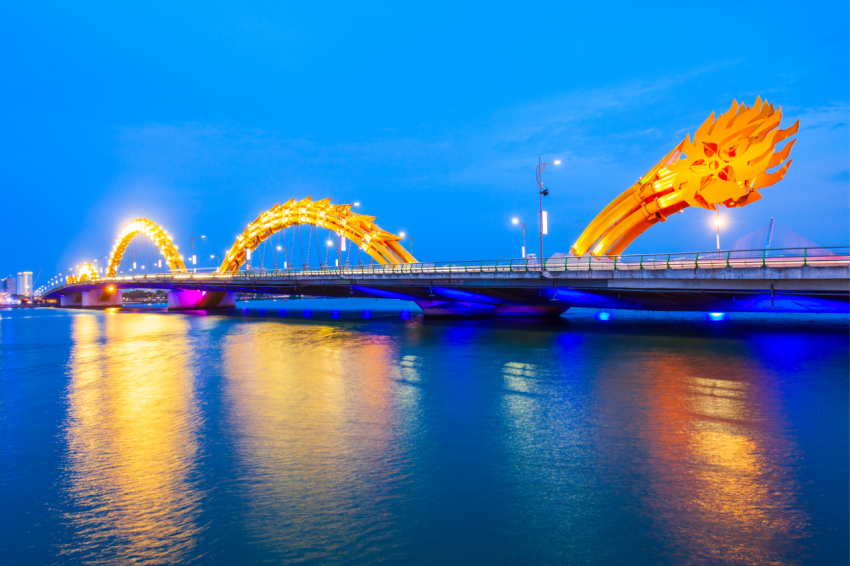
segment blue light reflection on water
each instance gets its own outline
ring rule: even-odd
[[[840,563],[846,560],[848,489],[848,325],[846,317],[735,315],[718,324],[702,314],[656,314],[623,312],[601,325],[594,310],[573,310],[556,322],[478,321],[425,321],[409,302],[395,306],[352,300],[350,311],[330,301],[290,301],[293,318],[257,317],[262,304],[211,316],[126,308],[114,313],[59,310],[0,310],[0,549],[4,563],[248,563],[252,562],[539,563],[717,563],[732,555],[740,563]]]

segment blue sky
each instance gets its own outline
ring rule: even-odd
[[[0,259],[0,275],[25,269],[53,274],[79,262],[106,255],[116,235],[132,218],[149,217],[165,226],[184,250],[190,237],[205,233],[209,253],[222,252],[259,212],[291,197],[330,197],[336,202],[358,202],[385,229],[412,233],[419,260],[449,260],[517,257],[522,235],[509,222],[515,214],[527,220],[531,252],[537,207],[534,167],[538,157],[563,159],[564,165],[545,171],[550,228],[545,251],[565,251],[596,213],[703,122],[712,111],[725,111],[734,99],[751,104],[758,94],[783,108],[785,125],[802,120],[793,162],[784,182],[763,191],[763,201],[727,213],[723,241],[730,242],[776,217],[777,222],[823,245],[847,245],[850,228],[848,3],[752,3],[752,7],[706,3],[608,3],[464,4],[460,3],[380,4],[191,3],[6,5],[2,21],[2,166],[4,246]],[[641,236],[626,253],[712,249],[715,239],[708,211],[690,209]]]

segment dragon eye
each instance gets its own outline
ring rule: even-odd
[[[713,157],[717,152],[717,143],[709,143],[703,142],[704,148],[704,152],[707,157]]]

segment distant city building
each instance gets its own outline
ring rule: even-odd
[[[16,277],[9,277],[5,279],[4,278],[5,292],[10,295],[16,295]]]
[[[28,296],[32,295],[32,278],[33,272],[17,272],[16,290],[16,294],[24,296]]]

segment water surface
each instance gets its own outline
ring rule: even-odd
[[[225,314],[167,313],[160,306],[101,311],[49,309],[0,309],[0,556],[4,564],[464,563],[709,564],[847,564],[848,530],[848,388],[850,332],[846,315],[731,315],[718,321],[704,315],[613,312],[610,321],[591,310],[570,310],[559,321],[425,321],[411,302],[350,300],[244,302]]]

